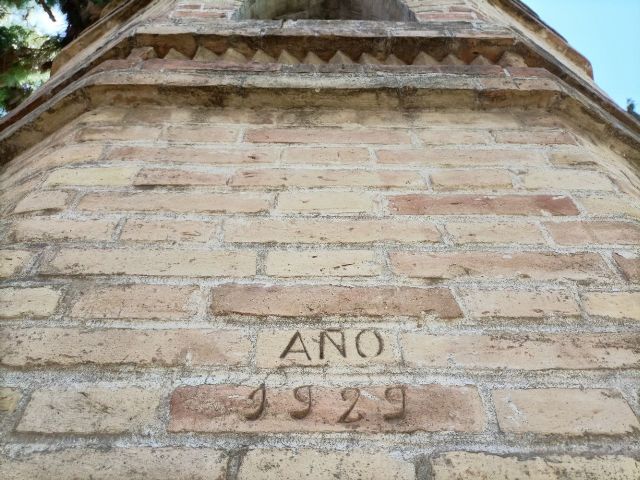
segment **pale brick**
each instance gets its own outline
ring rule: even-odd
[[[227,459],[222,452],[206,448],[135,448],[112,448],[108,450],[93,450],[84,448],[70,449],[48,453],[35,453],[13,459],[0,456],[0,477],[6,480],[21,480],[26,479],[37,480],[66,479],[119,480],[125,479],[130,480],[166,479],[181,480],[219,480],[225,478]]]
[[[609,191],[614,189],[613,185],[609,179],[604,175],[598,172],[582,170],[552,169],[546,170],[535,170],[523,175],[522,178],[525,188],[531,189],[554,190],[596,190]]]
[[[78,220],[56,219],[35,218],[22,220],[13,224],[12,229],[12,234],[15,240],[19,242],[24,242],[48,240],[83,240],[106,241],[110,240],[115,229],[116,225],[116,221],[100,220]]]
[[[144,187],[163,186],[225,186],[229,175],[225,174],[187,170],[169,169],[149,169],[141,169],[132,183],[136,186]]]
[[[502,432],[515,433],[524,433],[578,435],[598,434],[607,435],[628,434],[640,428],[640,424],[627,403],[617,392],[609,390],[555,389],[531,389],[529,390],[497,390],[492,393],[499,425]]]
[[[445,227],[447,231],[453,238],[455,243],[461,244],[478,243],[515,244],[544,244],[546,242],[538,226],[537,225],[521,222],[497,222],[487,221],[479,223],[446,223]]]
[[[120,238],[123,241],[150,242],[163,242],[178,243],[193,242],[202,243],[207,242],[213,238],[219,226],[219,222],[178,221],[172,220],[144,220],[128,219],[124,226]]]
[[[138,161],[151,162],[159,164],[176,163],[208,164],[215,165],[254,164],[276,163],[280,150],[275,148],[221,148],[217,147],[199,148],[186,146],[176,147],[121,146],[110,149],[105,158],[111,161]]]
[[[108,389],[95,387],[75,390],[39,390],[33,393],[16,429],[19,432],[89,434],[93,433],[114,434],[129,432],[143,433],[158,423],[157,412],[160,402],[160,392],[141,388]]]
[[[619,456],[607,456],[581,457],[564,455],[562,456],[525,458],[509,457],[480,453],[452,452],[437,457],[431,461],[434,480],[460,480],[468,478],[479,480],[512,480],[516,479],[527,480],[592,480],[599,479],[620,480],[628,480],[640,478],[640,462],[632,458]]]
[[[431,130],[420,130],[416,131],[417,136],[427,145],[461,145],[476,144],[481,145],[493,143],[493,138],[489,131],[485,130],[469,130],[453,129],[439,130],[433,129]]]
[[[330,315],[373,316],[412,316],[435,315],[441,318],[459,318],[462,314],[449,289],[429,289],[402,287],[350,287],[328,286],[293,286],[285,287],[275,286],[231,284],[213,288],[212,312],[217,315],[236,314],[264,316],[273,315],[289,317],[319,317]]]
[[[68,145],[58,146],[53,150],[49,152],[43,157],[37,160],[37,164],[40,168],[45,167],[52,167],[65,165],[89,163],[99,160],[104,150],[104,145],[98,144],[80,144],[78,145]]]
[[[0,278],[10,277],[17,274],[30,262],[34,255],[32,252],[20,250],[0,250]]]
[[[59,191],[42,191],[40,192],[34,192],[29,194],[17,204],[13,212],[14,214],[27,213],[43,213],[64,210],[69,204],[72,196],[69,192]]]
[[[0,414],[10,414],[14,412],[19,402],[22,397],[20,390],[14,388],[0,387]]]
[[[328,276],[378,276],[382,271],[382,266],[376,258],[375,252],[364,250],[335,251],[329,250],[315,250],[313,251],[272,251],[267,254],[265,265],[267,275],[283,277]]]
[[[432,167],[497,166],[538,166],[546,164],[542,151],[510,150],[470,149],[449,149],[427,148],[418,150],[377,150],[377,156],[380,163],[410,165],[410,164],[427,165]]]
[[[565,131],[559,130],[534,130],[529,129],[525,130],[495,130],[493,133],[498,143],[517,144],[557,145],[575,145],[576,142],[572,135]]]
[[[133,180],[139,169],[136,167],[91,167],[87,168],[60,169],[49,174],[44,186],[53,186],[57,185],[68,186],[124,186],[131,185]]]
[[[366,148],[333,148],[329,147],[319,148],[307,148],[293,147],[284,149],[282,160],[284,164],[318,164],[322,165],[329,164],[334,164],[347,165],[368,163],[370,159],[369,153]]]
[[[40,271],[46,275],[120,275],[208,277],[227,276],[253,276],[256,271],[256,252],[240,251],[191,251],[176,249],[130,249],[61,249]]]
[[[158,139],[161,131],[160,127],[154,126],[126,125],[120,125],[118,126],[89,126],[84,128],[78,133],[77,137],[79,141],[106,141],[110,142],[117,141],[126,141],[130,140],[135,141],[143,140],[150,141]]]
[[[4,288],[0,289],[0,318],[23,317],[28,317],[41,318],[50,316],[55,312],[58,302],[61,296],[61,292],[51,287],[33,287],[31,288]]]
[[[562,245],[584,245],[589,246],[601,244],[640,245],[640,225],[636,224],[620,222],[564,222],[562,223],[546,223],[545,226],[550,233],[556,243]]]
[[[567,197],[540,195],[512,195],[490,196],[460,194],[456,195],[438,195],[410,194],[388,197],[391,213],[406,215],[529,215],[556,216],[577,215],[579,212],[571,199]]]
[[[405,406],[403,418],[385,419],[385,415],[400,413],[402,406],[402,390],[398,387],[393,388],[386,394],[388,386],[369,386],[360,388],[360,395],[353,409],[347,417],[348,421],[339,421],[358,393],[352,388],[311,386],[312,408],[305,418],[294,418],[291,413],[305,409],[304,399],[308,401],[309,389],[302,387],[298,392],[298,400],[294,395],[293,388],[265,388],[267,404],[257,420],[247,420],[245,415],[255,413],[260,404],[262,392],[257,392],[252,401],[249,397],[256,387],[233,385],[201,385],[180,387],[173,392],[171,399],[171,417],[169,430],[175,432],[327,432],[412,433],[418,431],[458,431],[477,432],[482,431],[485,425],[484,413],[477,390],[472,387],[429,385],[404,387]]]
[[[240,171],[231,178],[230,185],[238,187],[270,187],[274,188],[291,187],[348,187],[353,186],[383,188],[404,187],[418,188],[425,187],[426,183],[418,172],[406,171],[390,171],[384,170],[374,171],[352,170],[310,170],[264,169],[260,170]]]
[[[617,265],[621,269],[626,280],[633,283],[640,283],[640,256],[633,256],[621,255],[614,252],[613,257]]]
[[[336,128],[264,128],[246,131],[245,135],[246,142],[261,143],[319,144],[411,144],[411,136],[404,130],[363,130]]]
[[[553,280],[566,279],[587,282],[610,280],[612,274],[600,256],[593,253],[564,254],[529,252],[513,253],[486,253],[482,252],[444,253],[427,253],[391,252],[390,259],[393,271],[397,274],[417,278],[446,279],[464,278],[509,279],[517,278],[539,280]]]
[[[234,127],[229,127],[206,125],[181,125],[167,128],[166,132],[162,135],[162,139],[172,142],[177,142],[192,143],[196,142],[219,143],[234,143],[238,136],[238,129]]]
[[[329,329],[327,330],[275,330],[259,332],[256,348],[256,363],[259,368],[279,368],[295,366],[299,367],[342,366],[362,367],[366,366],[398,364],[397,343],[393,334],[382,330]]]
[[[228,220],[225,225],[225,241],[229,242],[252,243],[372,243],[376,242],[431,243],[440,241],[440,235],[436,227],[432,224],[391,220],[344,220],[276,219],[252,219],[248,220]]]
[[[509,318],[522,318],[569,317],[580,316],[579,306],[570,293],[554,291],[528,291],[506,290],[493,291],[485,290],[464,292],[463,297],[467,307],[472,316],[480,318],[490,318],[494,317]]]
[[[89,285],[75,295],[70,315],[75,318],[102,319],[141,319],[164,320],[185,320],[192,317],[197,312],[197,306],[192,300],[192,296],[200,290],[196,287],[187,287],[156,285],[129,285],[103,286]]]
[[[640,292],[589,292],[583,295],[583,301],[586,312],[591,315],[611,318],[640,320]]]
[[[513,185],[509,172],[501,170],[484,170],[476,169],[474,170],[444,170],[435,172],[431,174],[431,182],[435,190],[462,190],[485,189],[511,189]]]
[[[283,192],[279,194],[276,211],[283,213],[324,214],[350,214],[371,213],[375,211],[377,207],[377,202],[376,198],[373,194],[362,192],[309,191],[311,192]]]
[[[550,153],[550,161],[554,166],[565,167],[593,167],[598,165],[598,161],[596,157],[584,149],[566,150],[561,150]]]
[[[635,219],[640,220],[640,207],[633,205],[630,201],[630,197],[625,198],[609,196],[610,197],[584,197],[578,198],[589,214],[596,215],[624,215]]]
[[[129,365],[139,367],[151,367],[204,366],[220,365],[227,366],[247,364],[251,343],[244,333],[230,331],[185,329],[181,330],[81,329],[70,328],[14,329],[0,330],[3,340],[0,344],[0,363],[5,366],[19,367],[90,365]]]
[[[272,196],[264,194],[230,193],[176,193],[154,192],[142,192],[140,193],[99,193],[86,195],[79,203],[78,209],[92,211],[130,211],[153,212],[192,213],[204,214],[227,213],[257,213],[266,211],[271,207]]]
[[[432,335],[417,333],[406,333],[402,339],[404,358],[407,364],[417,367],[460,368],[473,369],[505,369],[528,370],[567,369],[583,370],[599,369],[637,368],[640,364],[640,353],[637,349],[637,343],[640,339],[640,334],[531,334],[511,335],[507,334],[485,335]]]
[[[345,480],[411,480],[415,479],[414,467],[411,463],[382,454],[365,453],[360,451],[340,452],[331,452],[308,450],[293,451],[289,450],[252,450],[245,456],[238,475],[238,480],[260,479],[265,480],[298,480],[302,478],[309,480],[325,480],[331,478]]]

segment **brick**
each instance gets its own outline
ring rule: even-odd
[[[463,278],[480,278],[495,279],[500,278],[511,279],[554,280],[565,279],[585,282],[606,281],[611,279],[611,273],[600,256],[593,253],[564,254],[529,252],[509,253],[473,252],[451,253],[428,253],[390,252],[390,258],[392,269],[396,274],[416,278],[446,279]]]
[[[311,191],[309,192],[283,192],[279,194],[277,204],[276,211],[282,213],[321,214],[349,214],[372,213],[377,209],[377,202],[376,197],[372,194],[364,192],[337,192]]]
[[[170,142],[177,142],[192,143],[196,142],[217,143],[234,143],[238,137],[238,129],[233,127],[212,126],[213,125],[184,125],[168,127],[166,131],[161,138]]]
[[[566,317],[575,317],[580,315],[580,310],[577,303],[570,293],[561,291],[528,291],[506,290],[494,291],[484,290],[468,291],[463,294],[464,301],[471,315],[478,318],[525,318]]]
[[[52,315],[55,311],[59,300],[61,296],[61,292],[53,288],[47,287],[17,288],[0,288],[0,318],[25,317],[43,318]]]
[[[118,480],[122,479],[137,480],[170,478],[176,480],[219,480],[226,477],[227,458],[223,452],[206,448],[135,448],[111,448],[107,450],[98,450],[79,448],[43,453],[36,453],[13,459],[0,456],[0,476],[6,480],[17,480],[24,479],[43,480],[57,478],[71,479],[75,478],[107,480]]]
[[[328,164],[351,165],[356,165],[370,162],[369,151],[365,148],[342,148],[322,147],[314,148],[292,147],[284,149],[282,160],[283,164],[317,164],[324,165]]]
[[[434,129],[430,130],[420,130],[416,131],[417,136],[426,144],[431,145],[463,145],[476,144],[481,145],[493,143],[493,139],[489,131],[485,130],[479,130],[443,129],[439,130]]]
[[[511,165],[518,166],[540,166],[545,164],[543,153],[538,151],[474,149],[451,149],[428,148],[417,150],[380,150],[376,152],[379,162],[383,164],[398,164],[407,165],[411,164],[424,165],[435,167],[450,167],[507,166]]]
[[[614,253],[613,258],[618,266],[622,271],[625,278],[628,282],[635,283],[640,283],[640,257],[629,257]]]
[[[186,146],[174,147],[122,146],[111,148],[106,155],[106,159],[110,161],[138,161],[151,162],[159,164],[174,163],[208,164],[213,165],[254,164],[276,163],[280,150],[275,148],[254,148],[250,149],[244,148],[206,148],[202,147],[198,148]]]
[[[37,161],[37,165],[41,168],[45,167],[66,166],[74,164],[84,164],[99,160],[104,150],[104,146],[100,144],[82,144],[78,145],[58,145],[51,151]]]
[[[522,175],[522,181],[526,189],[559,190],[593,190],[610,191],[614,189],[613,185],[609,179],[601,173],[583,170],[555,169],[549,169],[545,170],[538,170]]]
[[[77,135],[78,141],[105,141],[109,142],[118,141],[138,141],[143,139],[148,141],[157,140],[160,134],[160,127],[154,126],[125,125],[119,126],[91,126],[83,128]]]
[[[187,287],[156,285],[129,285],[103,286],[89,285],[85,288],[80,290],[75,297],[70,315],[74,318],[105,319],[138,319],[161,320],[185,320],[190,318],[197,312],[197,306],[192,301],[192,296],[200,290],[196,287]]]
[[[27,213],[43,213],[60,211],[65,209],[69,204],[72,196],[69,192],[59,191],[42,191],[38,192],[34,192],[29,194],[17,204],[13,212],[14,214]]]
[[[78,221],[76,220],[35,218],[22,220],[13,224],[12,229],[13,238],[18,242],[24,242],[50,240],[83,240],[106,241],[110,241],[116,226],[116,221],[100,220],[84,220]]]
[[[345,251],[319,250],[312,251],[272,251],[268,253],[265,262],[266,274],[271,276],[288,277],[321,276],[335,276],[339,277],[350,276],[378,276],[382,271],[382,266],[376,259],[375,252],[366,250],[349,250]]]
[[[500,428],[503,432],[514,433],[556,434],[571,435],[585,435],[594,434],[613,435],[630,433],[640,428],[640,423],[626,402],[617,392],[610,390],[580,389],[531,389],[529,390],[497,390],[492,392],[493,399]]]
[[[550,233],[556,243],[563,245],[580,245],[591,246],[597,244],[607,244],[636,245],[640,244],[640,225],[636,224],[621,222],[581,222],[546,223],[545,226]]]
[[[288,317],[320,317],[330,315],[370,316],[374,317],[389,316],[404,316],[421,317],[425,315],[435,315],[444,319],[458,318],[462,315],[457,303],[448,289],[434,288],[428,289],[405,287],[350,287],[328,286],[293,286],[283,287],[277,286],[229,284],[213,288],[212,312],[217,315],[234,314],[265,316],[274,315]]]
[[[16,429],[20,433],[56,433],[89,434],[93,433],[112,434],[131,432],[142,433],[158,423],[157,412],[160,405],[160,392],[141,388],[108,389],[104,388],[86,388],[77,390],[38,390],[33,393]]]
[[[479,195],[438,195],[411,194],[388,197],[390,211],[395,214],[408,215],[529,215],[556,216],[577,215],[579,212],[571,199],[567,197],[543,195],[530,196],[524,195],[485,196]]]
[[[598,159],[589,152],[583,149],[576,149],[574,150],[563,150],[555,151],[550,153],[550,161],[554,166],[565,167],[594,167],[598,165]]]
[[[0,414],[10,414],[14,412],[16,408],[22,397],[20,390],[14,388],[0,387]]]
[[[135,178],[133,184],[140,187],[170,186],[174,187],[191,186],[226,186],[228,175],[224,174],[195,171],[180,169],[153,169],[147,168],[141,170]]]
[[[546,242],[538,226],[537,225],[521,222],[500,222],[487,221],[479,223],[453,223],[447,222],[445,226],[447,231],[452,237],[455,243],[459,244],[480,243],[491,244],[489,243],[502,244],[544,244]]]
[[[139,169],[136,167],[91,167],[87,168],[75,168],[71,169],[67,168],[56,170],[49,175],[44,186],[54,186],[58,185],[67,186],[126,186],[131,184]]]
[[[222,366],[243,365],[247,363],[251,344],[244,333],[229,331],[184,329],[178,330],[87,329],[65,328],[41,328],[19,329],[2,329],[3,341],[0,345],[0,363],[5,366],[16,367],[99,365],[149,367]]]
[[[355,243],[398,242],[432,243],[440,241],[440,235],[436,227],[432,224],[391,220],[346,220],[276,219],[228,220],[225,224],[225,241],[229,242],[250,243]]]
[[[40,270],[44,275],[130,275],[153,276],[182,276],[205,277],[228,276],[253,276],[256,271],[256,252],[240,251],[190,251],[178,249],[129,249],[62,249]]]
[[[17,274],[30,262],[34,255],[32,252],[20,250],[0,250],[0,278],[6,278]]]
[[[388,386],[369,386],[360,388],[360,394],[353,409],[346,418],[347,422],[339,421],[358,393],[350,387],[326,387],[313,385],[309,389],[302,387],[298,392],[298,400],[294,395],[294,388],[265,388],[267,404],[258,419],[248,421],[244,415],[255,413],[260,404],[262,392],[257,392],[252,401],[249,397],[256,386],[220,385],[181,386],[172,393],[169,432],[336,432],[403,433],[445,431],[458,431],[477,432],[482,431],[485,425],[484,413],[477,390],[472,387],[443,386],[439,385],[404,386],[405,414],[403,418],[385,419],[383,416],[401,412],[402,390],[397,386],[386,393]],[[310,390],[312,399],[312,409],[305,418],[294,418],[290,413],[304,410],[307,398]]]
[[[457,190],[480,189],[511,189],[513,185],[509,172],[501,170],[486,170],[476,169],[474,170],[447,170],[437,171],[431,174],[431,182],[435,190]]]
[[[127,219],[120,236],[121,241],[182,243],[189,242],[205,243],[212,239],[219,226],[219,222],[178,221],[172,220],[143,220]]]
[[[507,457],[483,453],[451,452],[437,457],[431,461],[434,480],[460,480],[466,478],[473,478],[477,480],[543,479],[550,480],[564,480],[568,479],[579,480],[597,479],[626,480],[640,477],[640,462],[632,458],[620,456],[599,456],[581,457],[564,455],[562,456],[523,458],[513,456]]]
[[[635,219],[640,220],[640,207],[634,206],[630,201],[630,197],[625,198],[609,196],[610,197],[583,197],[579,198],[580,202],[585,208],[589,214],[596,215],[623,215]]]
[[[588,292],[583,295],[583,301],[586,312],[591,315],[610,318],[640,320],[640,292]]]
[[[258,213],[267,211],[270,207],[272,196],[263,194],[229,193],[177,193],[155,192],[142,192],[140,193],[105,193],[87,194],[79,203],[79,210],[96,211],[128,211],[151,212],[192,213],[203,214],[228,213]]]
[[[419,333],[405,333],[401,339],[405,362],[414,367],[482,369],[544,370],[551,369],[568,369],[572,370],[637,368],[640,363],[640,353],[637,349],[637,343],[640,339],[640,334],[527,334],[513,335],[505,334],[483,335],[431,335]]]
[[[389,365],[398,364],[399,359],[396,353],[397,347],[394,335],[388,332],[379,330],[329,329],[325,330],[275,330],[259,332],[256,348],[256,363],[259,368],[275,368],[292,367],[349,366],[360,367],[376,365]]]
[[[424,180],[419,173],[410,171],[389,171],[385,170],[375,171],[349,170],[303,170],[264,169],[260,170],[240,171],[231,178],[230,185],[237,187],[241,186],[248,187],[270,187],[274,188],[291,187],[342,187],[357,186],[382,188],[405,187],[422,187],[426,185]]]
[[[264,128],[246,131],[245,141],[255,143],[279,143],[302,144],[411,144],[411,138],[407,131],[397,130],[374,130],[370,129],[364,130],[336,128]]]
[[[566,144],[564,145],[573,145],[577,144],[572,135],[565,131],[557,130],[534,130],[529,129],[525,130],[495,130],[493,133],[497,143],[516,144],[556,145]]]
[[[251,450],[245,456],[239,470],[238,479],[243,480],[255,479],[259,478],[265,480],[294,480],[302,478],[310,480],[323,480],[331,478],[346,480],[368,479],[373,480],[415,480],[414,466],[410,463],[379,453],[374,454],[353,450],[347,453],[306,450],[293,451],[289,450]]]

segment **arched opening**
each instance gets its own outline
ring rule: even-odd
[[[313,19],[320,20],[359,20],[382,21],[412,22],[417,21],[415,15],[402,0],[246,0],[238,11],[237,18],[242,19],[275,20]]]

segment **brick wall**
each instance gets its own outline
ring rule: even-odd
[[[195,109],[94,109],[3,168],[0,268],[0,417],[3,478],[46,478],[96,475],[100,478],[300,478],[313,463],[315,478],[451,479],[456,478],[639,478],[640,338],[640,204],[636,178],[623,160],[592,144],[565,121],[536,112],[428,112],[377,110]]]

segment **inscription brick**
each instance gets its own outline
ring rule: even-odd
[[[552,145],[567,144],[575,145],[576,141],[569,132],[558,130],[547,130],[539,131],[528,129],[526,130],[495,130],[493,133],[498,143],[525,144]]]
[[[306,191],[304,192],[283,192],[278,195],[278,199],[276,211],[282,213],[321,214],[351,214],[370,213],[375,211],[377,207],[377,202],[376,198],[373,194],[365,192],[333,192]]]
[[[485,428],[484,411],[477,390],[473,387],[431,385],[417,386],[376,386],[357,388],[345,387],[305,386],[290,388],[258,388],[251,386],[221,385],[181,386],[172,393],[169,432],[344,432],[359,431],[373,433],[399,433],[447,431],[479,432]],[[311,406],[309,409],[309,392],[311,396]],[[263,404],[263,393],[266,399]]]
[[[192,242],[203,243],[208,241],[212,238],[219,227],[219,222],[178,221],[170,220],[142,220],[128,219],[124,226],[120,238],[123,241],[148,242],[162,242],[177,243]]]
[[[596,244],[607,244],[636,245],[640,244],[640,225],[621,222],[565,222],[561,223],[546,223],[545,226],[548,230],[556,243],[563,245],[571,245],[590,246]]]
[[[486,290],[463,292],[464,301],[471,315],[480,318],[500,317],[505,318],[542,318],[550,316],[566,316],[575,317],[580,315],[580,310],[577,303],[570,293],[557,291],[540,291],[536,292],[509,290],[490,291]]]
[[[414,466],[410,463],[381,453],[374,454],[353,450],[347,453],[306,450],[252,450],[247,453],[242,462],[238,475],[238,480],[295,480],[303,478],[307,480],[325,480],[331,478],[345,480],[357,480],[361,479],[376,480],[415,480]]]
[[[533,196],[519,195],[488,196],[468,195],[433,195],[412,194],[388,197],[390,211],[395,214],[406,215],[532,215],[555,216],[577,215],[579,212],[571,199],[567,197],[540,195]]]
[[[47,240],[85,240],[106,241],[110,240],[117,222],[104,220],[84,220],[80,221],[70,220],[38,219],[21,220],[15,223],[12,228],[12,233],[15,240],[19,242],[23,242]]]
[[[412,150],[380,150],[376,152],[379,162],[383,164],[396,164],[407,165],[412,164],[442,167],[487,166],[539,166],[545,163],[543,153],[539,151],[476,149],[462,149],[456,148],[452,149],[427,148]]]
[[[402,130],[363,130],[336,128],[264,128],[246,131],[245,141],[255,143],[279,143],[302,144],[411,144],[411,137],[407,132]]]
[[[583,297],[585,310],[591,315],[598,316],[621,319],[625,319],[640,320],[640,292],[587,292]]]
[[[87,168],[65,168],[54,171],[48,177],[44,186],[52,186],[56,185],[69,186],[123,186],[130,185],[139,169],[135,167],[91,167]]]
[[[235,142],[238,136],[238,128],[207,125],[201,125],[193,124],[191,125],[170,126],[162,136],[163,139],[172,142],[177,142],[192,143],[197,142],[220,143],[231,143]]]
[[[616,392],[611,390],[571,389],[530,389],[528,390],[499,390],[492,392],[500,429],[505,432],[514,433],[524,433],[578,435],[598,434],[613,435],[630,433],[640,427],[638,420],[626,401]]]
[[[72,478],[111,480],[138,480],[170,478],[176,480],[217,480],[225,478],[227,461],[225,454],[219,451],[206,448],[134,448],[112,448],[108,450],[96,450],[84,448],[78,448],[46,453],[35,453],[17,458],[0,457],[0,477],[6,480],[20,480],[24,479],[43,480],[57,478],[73,479]]]
[[[344,277],[349,276],[362,276],[367,277],[379,275],[382,271],[382,266],[377,260],[373,251],[363,250],[334,251],[329,250],[317,250],[313,251],[272,251],[268,253],[265,262],[266,274],[281,277],[326,276]]]
[[[636,348],[640,335],[634,334],[518,334],[472,335],[434,335],[419,333],[404,333],[400,339],[406,364],[416,367],[491,369],[543,370],[552,369],[603,369],[636,368],[640,365],[640,353]]]
[[[89,285],[84,289],[79,291],[73,304],[70,316],[76,318],[173,320],[185,320],[196,314],[197,306],[191,302],[192,296],[200,290],[196,287],[186,287],[155,285],[133,285],[101,286]]]
[[[228,174],[222,174],[196,171],[173,169],[157,169],[145,168],[140,171],[134,179],[133,184],[140,187],[169,186],[224,186],[227,184]]]
[[[39,390],[33,393],[29,402],[16,429],[19,432],[50,433],[69,433],[82,434],[99,433],[114,434],[128,432],[142,432],[158,423],[157,412],[160,402],[160,392],[141,388],[110,389],[102,388],[90,388],[78,390]]]
[[[537,225],[521,222],[495,222],[487,221],[475,223],[468,222],[462,223],[446,222],[446,230],[453,238],[456,243],[461,244],[477,243],[516,244],[544,244],[546,241]]]
[[[478,480],[543,479],[549,480],[578,479],[582,480],[607,478],[618,480],[626,480],[640,477],[640,462],[632,458],[620,456],[597,456],[581,457],[564,455],[560,456],[527,458],[523,459],[514,456],[508,457],[482,453],[450,452],[431,460],[432,469],[435,480],[459,480],[465,478],[473,478]]]
[[[47,287],[19,288],[13,288],[0,288],[0,318],[25,317],[43,318],[52,315],[55,311],[59,300],[61,296],[61,292],[53,288]]]
[[[366,148],[334,148],[330,147],[318,148],[309,148],[291,147],[284,150],[282,160],[284,164],[335,164],[344,165],[368,163],[370,159],[369,153]]]
[[[174,146],[164,147],[132,146],[122,146],[114,147],[107,152],[106,159],[112,161],[140,161],[161,164],[165,164],[169,162],[185,164],[185,163],[219,165],[252,164],[258,164],[273,163],[277,161],[279,154],[279,149],[273,148],[225,148],[214,146],[196,148],[187,145],[178,147]]]
[[[255,315],[260,316],[273,315],[289,317],[319,317],[325,315],[356,315],[377,317],[390,315],[409,316],[422,316],[426,314],[434,314],[444,319],[457,318],[463,315],[449,289],[434,288],[427,289],[404,287],[350,287],[328,286],[290,286],[286,287],[258,285],[240,285],[228,284],[213,289],[212,312],[217,315],[234,314]]]
[[[69,192],[59,191],[42,191],[40,192],[33,192],[29,194],[17,204],[13,212],[14,214],[27,213],[40,213],[53,212],[63,210],[67,207],[71,200],[72,196]]]
[[[85,249],[62,249],[40,270],[47,275],[121,275],[210,277],[223,276],[250,276],[256,273],[256,252],[236,251],[196,251],[161,249],[156,250],[142,249]]]
[[[10,277],[19,273],[33,257],[33,253],[28,251],[20,250],[0,250],[0,278]]]
[[[187,329],[177,330],[88,329],[66,328],[28,328],[24,329],[0,329],[3,340],[0,344],[0,364],[13,367],[60,366],[91,364],[107,365],[160,366],[168,367],[179,366],[241,365],[247,363],[251,345],[245,334],[234,331],[204,330]]]
[[[402,187],[418,188],[427,185],[419,173],[411,171],[390,171],[386,170],[374,171],[352,170],[319,170],[313,169],[302,170],[262,169],[260,170],[240,171],[231,178],[230,185],[238,187],[271,187],[275,188],[282,187],[347,187],[351,186],[385,188]]]

